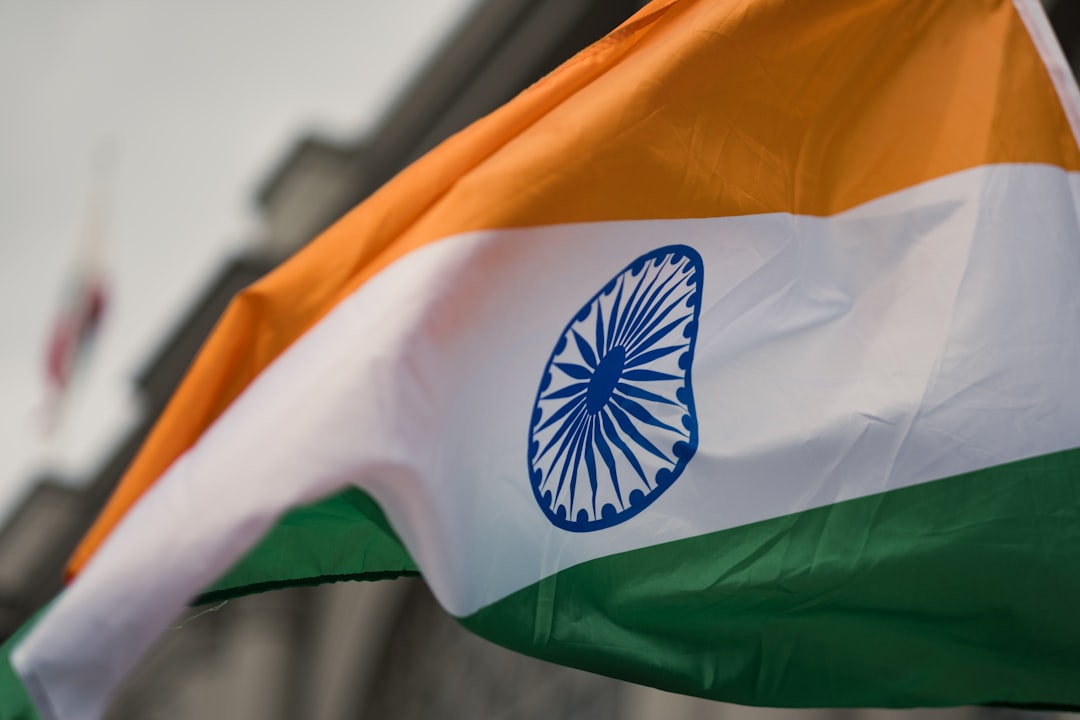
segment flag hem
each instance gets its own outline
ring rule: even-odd
[[[357,581],[362,582],[372,582],[405,578],[421,577],[420,572],[413,570],[403,569],[396,571],[378,571],[354,573],[317,575],[299,578],[251,583],[223,589],[208,591],[197,596],[190,604],[194,606],[205,605],[271,591],[299,587],[311,587],[331,583]]]

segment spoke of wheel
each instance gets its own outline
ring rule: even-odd
[[[594,441],[598,451],[609,471],[612,485],[620,506],[620,510],[624,510],[626,506],[621,493],[621,489],[618,480],[615,459],[608,444],[605,440],[600,426],[601,422],[598,420],[594,425]]]
[[[574,506],[575,491],[577,486],[578,470],[582,456],[582,445],[586,442],[588,422],[586,422],[578,433],[579,438],[572,452],[573,458],[573,469],[570,476],[570,503],[568,507],[568,519],[572,522],[574,522],[573,510]],[[569,455],[566,461],[569,463]]]
[[[652,263],[647,261],[643,270],[631,303],[628,303],[627,310],[619,320],[619,328],[615,343],[616,347],[623,342],[629,325],[634,322],[642,307],[646,307],[646,299],[654,286],[663,274],[663,266],[655,269],[655,273],[646,285],[646,278]]]
[[[684,283],[686,275],[681,273],[681,268],[677,268],[674,272],[666,277],[663,283],[654,290],[635,315],[632,323],[627,325],[622,340],[624,346],[629,344],[630,340],[641,326],[648,323],[653,315],[660,309],[664,307],[664,303],[668,297]],[[661,292],[665,292],[662,297],[657,297]]]
[[[580,354],[588,367],[594,372],[598,363],[597,358],[589,344],[577,331],[572,329],[571,331]]]
[[[576,409],[579,406],[584,406],[587,397],[583,394],[581,397],[573,401],[564,404],[542,425],[535,430],[536,433],[540,432],[559,420],[564,416]]]
[[[588,381],[569,385],[541,397],[541,401],[570,398],[580,393],[585,393],[589,385]]]
[[[670,431],[684,437],[688,437],[685,432],[664,423],[655,417],[639,404],[629,398],[617,394],[613,394],[612,399],[620,408],[641,422],[663,429]]]
[[[618,431],[615,427],[605,408],[599,415],[603,432],[609,441],[619,449],[630,464],[637,473],[647,488],[651,488],[651,484],[646,474],[642,468],[636,456],[626,443],[622,439]]]
[[[605,337],[605,327],[603,315],[602,297],[598,297],[596,301],[596,320],[594,324],[595,328],[596,349],[598,354],[602,357],[607,354],[608,350]]]
[[[586,467],[588,472],[592,503],[591,502],[592,517],[597,519],[596,500],[598,492],[597,477],[597,471],[593,448],[595,444],[595,415],[589,417],[586,433],[587,438],[584,449],[584,456]]]
[[[634,397],[643,400],[664,404],[681,407],[679,403],[662,396],[623,382],[616,383],[616,390],[626,396]]]
[[[668,463],[673,461],[657,448],[635,427],[632,420],[627,416],[625,412],[613,404],[609,403],[606,408],[625,433],[635,442],[641,447],[652,454]]]
[[[584,428],[588,425],[583,420],[575,430],[572,438],[569,438],[566,447],[570,448],[563,462],[562,471],[557,487],[553,496],[553,512],[558,505],[558,500],[566,478],[566,473],[570,466],[571,459],[577,457],[578,451],[578,447],[584,434]],[[568,518],[572,521],[573,483],[571,486],[571,500],[568,509]],[[561,449],[552,466],[553,470],[558,463],[559,457],[562,453]],[[575,462],[575,468],[574,473],[576,473],[576,459]]]
[[[670,310],[680,306],[677,304],[673,304],[659,316],[646,328],[625,344],[628,355],[650,347],[668,334],[677,326],[692,317],[692,312],[688,311],[661,329],[653,332],[657,325],[661,322],[670,314]],[[678,300],[679,304],[691,293],[687,293]],[[640,338],[651,332],[644,340]]]
[[[613,347],[614,340],[617,322],[619,315],[622,296],[625,284],[624,276],[620,276],[618,287],[613,305],[609,315],[608,330],[608,335],[605,352]]]
[[[585,407],[582,406],[579,411],[569,418],[558,430],[553,436],[543,450],[537,454],[537,460],[541,458],[568,432],[572,435],[579,423],[583,421],[587,414]],[[563,446],[560,446],[560,450],[556,453],[556,459],[563,450]]]
[[[654,361],[680,349],[687,348],[689,344],[685,343],[678,345],[673,345],[659,348],[636,355],[632,360],[628,358],[624,365],[624,369],[631,369]]]

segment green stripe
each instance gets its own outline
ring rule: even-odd
[[[462,621],[475,632],[530,655],[670,690],[754,705],[910,707],[967,704],[1047,705],[1080,710],[1080,450],[1072,450],[585,563],[528,587]],[[377,579],[418,573],[372,498],[355,489],[286,515],[256,549],[198,599],[209,602],[268,589],[346,579]]]
[[[372,580],[418,574],[415,565],[391,530],[381,510],[369,496],[358,490],[348,490],[318,503],[292,511],[283,517],[266,537],[234,568],[199,597],[195,603],[213,602],[272,589],[343,580]],[[48,608],[44,608],[25,623],[0,648],[0,720],[39,720],[39,716],[10,663],[10,653]]]
[[[799,707],[879,706],[898,707],[980,704],[1049,705],[1080,710],[1080,450],[1073,450],[846,502],[725,531],[595,560],[564,570],[462,620],[468,628],[506,646],[543,659],[670,690],[752,705]]]
[[[262,541],[234,568],[197,598],[196,604],[219,601],[266,590],[344,580],[375,580],[418,575],[417,567],[390,528],[379,506],[367,494],[355,489],[350,489],[310,506],[297,509],[285,515]]]
[[[11,664],[11,655],[14,649],[42,615],[46,612],[49,606],[46,606],[28,620],[0,646],[0,720],[42,720],[29,696]]]

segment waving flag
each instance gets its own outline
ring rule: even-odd
[[[237,297],[73,562],[74,581],[14,654],[15,665],[46,717],[98,718],[111,692],[185,602],[316,580],[389,576],[419,570],[445,608],[479,634],[529,654],[677,691],[751,704],[794,706],[895,706],[1005,703],[1079,706],[1080,588],[1080,157],[1078,92],[1036,2],[1021,0],[835,0],[788,2],[682,0],[655,3],[507,105],[425,156],[273,274]]]
[[[66,289],[63,307],[54,327],[48,347],[46,361],[46,372],[50,400],[48,424],[50,428],[57,422],[58,410],[80,362],[85,358],[100,326],[106,305],[105,281],[99,273],[92,271],[73,278]]]
[[[107,166],[104,160],[99,160],[91,199],[74,269],[66,280],[61,307],[50,335],[45,358],[45,374],[47,382],[47,398],[45,418],[46,431],[52,432],[61,421],[63,408],[74,379],[90,353],[104,317],[108,298],[105,268],[106,221],[107,199],[105,173]]]

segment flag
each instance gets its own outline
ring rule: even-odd
[[[45,375],[47,383],[46,429],[50,431],[60,423],[64,404],[73,381],[89,355],[100,328],[107,305],[107,286],[104,265],[105,244],[106,188],[105,174],[110,160],[104,147],[99,149],[94,187],[74,268],[65,282],[61,307],[50,335],[45,358]]]
[[[14,664],[45,716],[69,720],[99,717],[109,695],[185,602],[321,580],[422,574],[445,609],[487,638],[532,655],[666,689],[747,704],[783,706],[937,706],[973,703],[1080,705],[1075,672],[1080,641],[1080,493],[1080,297],[1079,94],[1038,4],[1032,0],[832,0],[796,2],[678,0],[654,3],[530,89],[418,161],[275,272],[236,297],[112,499],[72,560],[72,583],[15,650]]]
[[[84,362],[100,326],[106,303],[105,283],[102,275],[95,269],[80,272],[68,282],[62,307],[51,334],[46,357],[46,370],[52,414],[56,413],[80,364]]]

